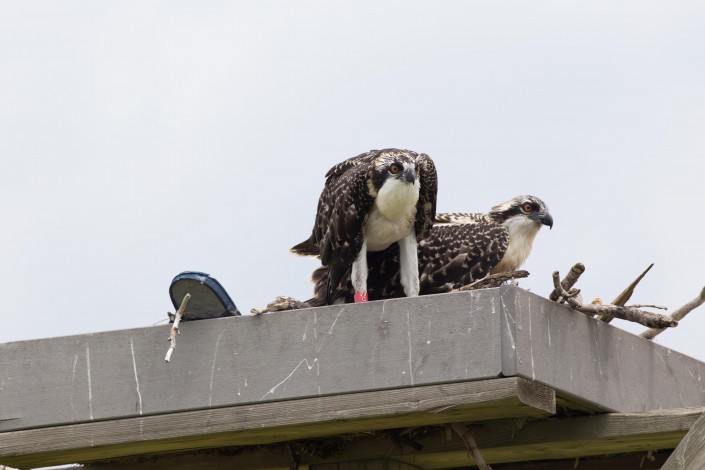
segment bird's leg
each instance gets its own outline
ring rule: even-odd
[[[354,298],[355,302],[364,302],[368,301],[367,288],[368,266],[367,261],[367,245],[366,241],[363,241],[360,251],[352,266],[351,278],[355,293]]]
[[[398,242],[400,251],[400,281],[405,293],[409,297],[413,297],[418,296],[420,288],[419,281],[417,242],[416,236],[413,230]]]

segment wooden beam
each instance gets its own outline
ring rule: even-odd
[[[691,429],[680,443],[666,463],[662,468],[666,470],[693,469],[700,469],[705,468],[705,412],[696,422]]]
[[[326,464],[316,464],[309,466],[309,470],[423,470],[418,467],[396,460],[388,459],[377,459],[373,460],[357,461]]]
[[[559,397],[597,411],[637,412],[705,406],[705,395],[700,377],[705,377],[705,363],[684,355],[578,312],[518,288],[508,286],[501,288],[503,375],[508,376],[516,375],[547,384],[554,389]]]
[[[520,462],[505,464],[493,465],[493,470],[565,470],[569,469],[586,470],[656,470],[660,469],[670,454],[668,450],[655,453],[652,455],[645,452],[636,452],[634,453],[575,459],[535,462]]]
[[[276,314],[197,321],[182,325],[178,348],[169,364],[163,363],[168,327],[163,326],[0,344],[0,432],[150,415],[415,386],[519,376],[545,384],[563,398],[595,411],[636,411],[705,406],[705,395],[697,378],[705,376],[705,364],[517,288],[508,286],[494,289],[308,309]]]
[[[501,306],[497,290],[451,295],[396,299],[254,316],[242,316],[182,323],[176,351],[167,365],[164,361],[169,327],[163,326],[0,344],[0,432],[6,431],[203,409],[433,384],[498,378],[501,374],[501,350],[497,312]]]
[[[546,416],[555,413],[555,394],[547,387],[519,378],[505,378],[492,380],[433,385],[249,405],[68,425],[0,433],[0,463],[19,467],[52,465],[155,453],[239,445],[257,445],[320,436],[411,426],[420,426],[470,420],[474,421],[519,416]]]
[[[499,422],[484,423],[477,429],[472,430],[484,458],[489,464],[525,461],[562,459],[674,448],[703,410],[703,408],[626,414],[619,413],[529,422],[521,428],[503,425]],[[422,452],[405,449],[404,455],[394,452],[389,456],[424,468],[452,468],[473,463],[459,439],[445,441],[440,435],[421,443],[424,447]]]
[[[268,315],[199,321],[183,325],[179,348],[168,365],[163,362],[166,328],[156,327],[0,344],[0,458],[37,460],[47,464],[232,445],[252,445],[347,432],[458,421],[469,421],[547,413],[547,401],[521,396],[531,381],[551,399],[596,411],[638,411],[705,406],[700,377],[705,376],[705,364],[509,285],[496,289],[326,307]],[[491,390],[479,404],[463,394],[476,395],[465,388],[486,382]],[[496,394],[496,377],[513,377],[508,398]],[[428,389],[432,395],[419,398]]]
[[[572,468],[576,458],[580,459],[619,454],[632,454],[629,465],[617,468],[652,468],[646,458],[648,451],[656,451],[657,457],[674,449],[702,413],[703,408],[644,413],[567,417],[536,421],[502,419],[472,424],[472,431],[485,459],[493,466],[515,462],[562,460],[571,459],[571,466],[546,468]],[[460,438],[454,434],[447,435],[443,428],[428,428],[428,433],[406,433],[407,441],[399,439],[400,433],[392,440],[387,433],[347,440],[338,453],[327,457],[316,456],[315,449],[327,449],[332,446],[324,441],[308,441],[284,443],[258,448],[234,448],[219,450],[214,449],[196,454],[153,456],[138,462],[123,461],[95,466],[95,470],[197,470],[227,468],[240,468],[254,470],[289,470],[292,452],[300,457],[300,465],[330,464],[386,458],[403,462],[425,469],[468,467],[474,464]],[[640,453],[638,458],[634,460],[634,452]]]

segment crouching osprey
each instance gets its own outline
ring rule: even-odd
[[[543,224],[552,227],[553,220],[545,203],[535,196],[526,195],[517,197],[493,207],[488,214],[470,213],[445,213],[437,214],[429,236],[418,243],[418,260],[420,287],[420,295],[448,292],[495,273],[516,271],[525,261],[530,253],[533,241]],[[400,251],[393,245],[386,250],[368,255],[368,292],[370,301],[403,296],[400,284]],[[314,271],[312,278],[315,284],[314,297],[306,302],[308,307],[350,302],[354,299],[348,271],[332,293],[328,293],[328,270],[323,266]]]
[[[407,150],[387,149],[370,151],[344,161],[332,167],[326,174],[326,182],[320,197],[314,225],[311,236],[291,249],[294,254],[319,256],[326,276],[320,294],[327,304],[333,303],[333,295],[351,284],[353,301],[366,301],[368,297],[368,253],[380,252],[393,246],[397,255],[397,282],[399,291],[408,296],[416,296],[419,292],[419,276],[417,254],[418,241],[427,235],[432,225],[436,210],[437,176],[433,161],[426,155]],[[380,286],[385,284],[385,276],[381,274],[374,279]]]

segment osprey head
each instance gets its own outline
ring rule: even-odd
[[[535,196],[523,195],[514,198],[506,202],[493,207],[489,214],[491,218],[500,223],[507,229],[509,236],[509,243],[506,251],[500,262],[492,269],[492,273],[516,270],[523,264],[531,252],[533,241],[543,224],[552,227],[553,220],[545,203]]]
[[[370,182],[370,191],[375,197],[386,182],[395,182],[414,184],[418,179],[418,168],[416,163],[417,153],[409,150],[390,149],[380,150],[373,164]]]
[[[553,219],[546,204],[542,200],[537,197],[529,195],[522,195],[493,207],[490,212],[490,216],[497,220],[505,225],[512,224],[522,221],[530,221],[534,223],[537,231],[542,225],[546,225],[552,228],[553,224]]]

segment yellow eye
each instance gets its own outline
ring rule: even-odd
[[[530,203],[525,203],[524,205],[523,203],[522,209],[524,212],[529,213],[533,212],[534,209]]]
[[[400,165],[395,163],[391,165],[389,169],[390,173],[395,174],[399,173],[401,170],[402,169]]]

